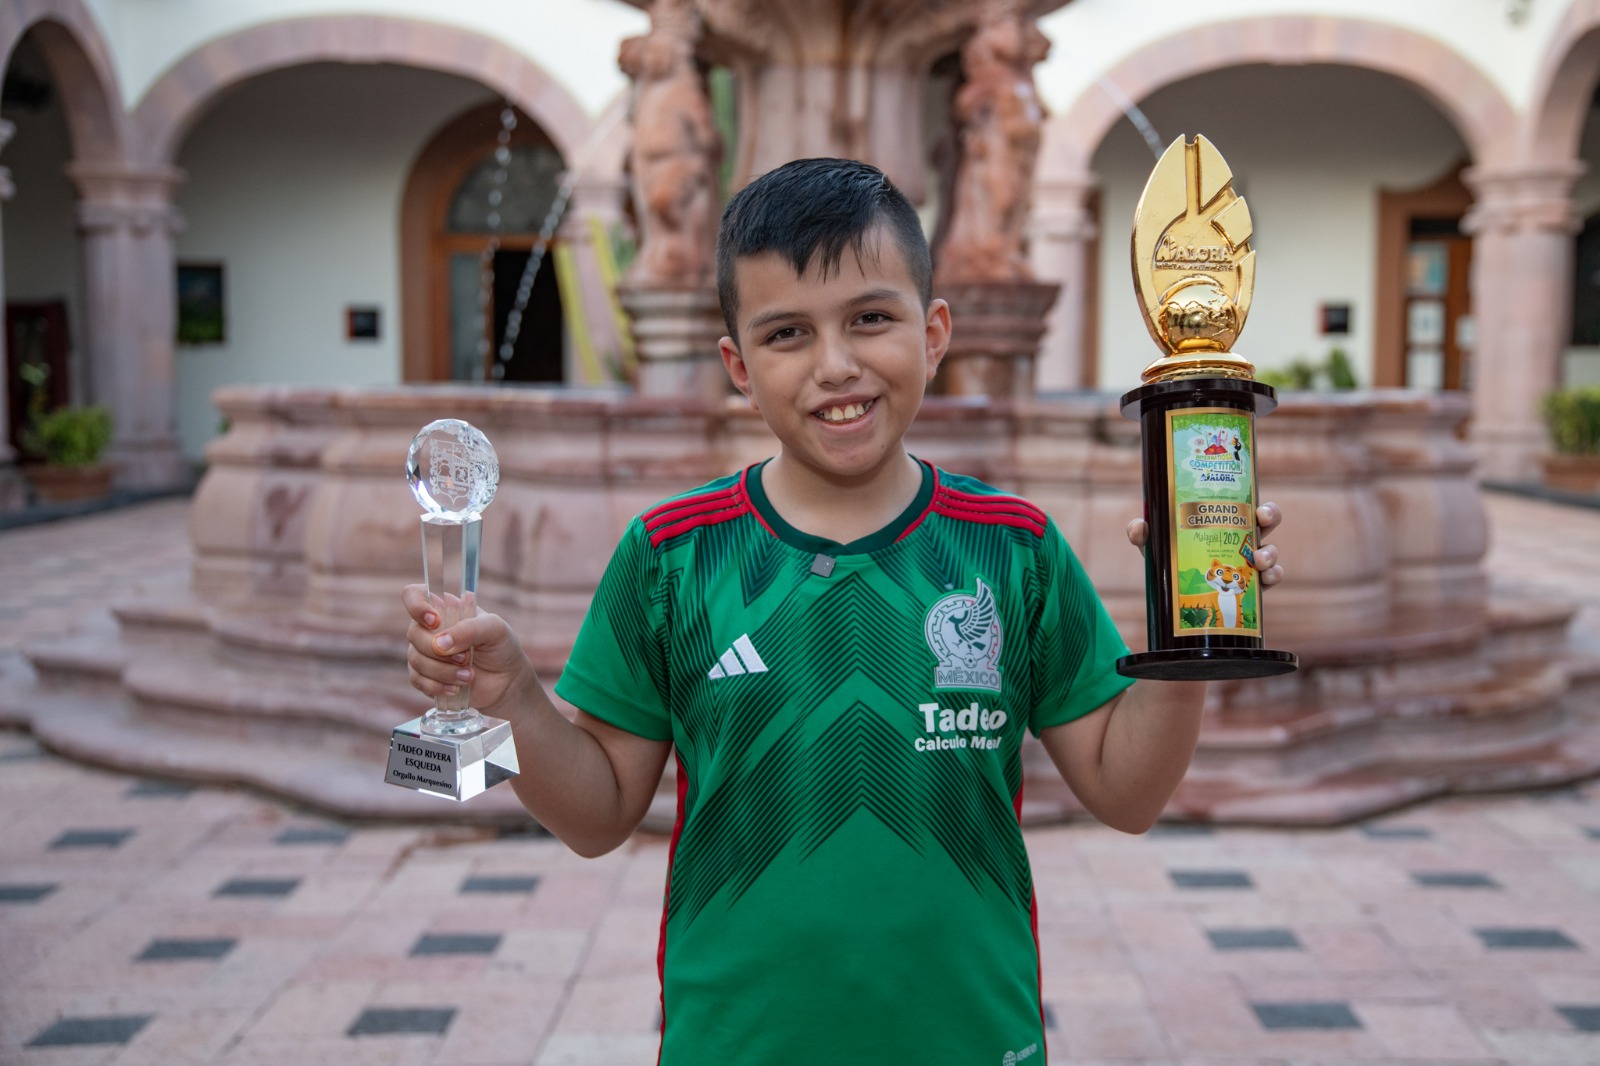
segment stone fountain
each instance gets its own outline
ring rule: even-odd
[[[177,779],[242,784],[346,817],[526,824],[527,816],[504,789],[458,807],[382,783],[389,730],[427,706],[405,683],[399,586],[419,578],[416,512],[400,470],[415,430],[437,417],[463,417],[489,434],[501,458],[501,490],[484,535],[482,598],[516,625],[548,681],[558,673],[606,560],[629,518],[660,499],[772,453],[766,427],[721,385],[710,255],[721,152],[732,150],[734,185],[793,157],[830,154],[876,162],[918,203],[931,197],[920,113],[935,62],[960,56],[949,141],[958,148],[941,201],[935,289],[953,304],[956,337],[940,389],[912,431],[917,454],[1030,497],[1056,517],[1133,647],[1142,646],[1143,566],[1121,531],[1141,509],[1138,434],[1107,395],[1031,396],[1030,362],[1055,288],[1029,277],[1023,255],[1040,115],[1030,72],[1045,48],[1032,20],[1052,2],[931,0],[888,7],[845,0],[655,0],[650,33],[625,43],[620,61],[636,84],[631,175],[642,250],[622,289],[642,361],[635,389],[613,394],[438,386],[377,390],[237,387],[214,397],[231,430],[212,444],[190,517],[195,566],[186,586],[146,589],[91,620],[73,639],[27,648],[27,663],[0,668],[0,720],[30,727],[47,747],[86,761]],[[1195,765],[1168,813],[1179,819],[1288,824],[1333,824],[1450,791],[1548,785],[1600,772],[1600,741],[1591,710],[1600,670],[1566,648],[1567,606],[1491,595],[1484,570],[1487,524],[1461,428],[1470,413],[1464,396],[1399,393],[1292,395],[1259,428],[1260,491],[1290,516],[1277,535],[1292,577],[1268,595],[1274,644],[1299,653],[1301,670],[1278,679],[1214,684]],[[1036,744],[1027,749],[1025,820],[1070,817],[1077,808]],[[727,150],[716,136],[701,71],[707,62],[730,67],[739,85],[739,137]],[[671,825],[670,781],[646,824]]]

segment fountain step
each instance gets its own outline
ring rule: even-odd
[[[496,788],[464,805],[384,783],[387,746],[382,736],[373,737],[369,750],[358,756],[331,749],[316,733],[287,724],[269,736],[276,743],[266,744],[260,734],[228,735],[212,730],[182,730],[149,722],[123,702],[50,690],[47,701],[25,689],[9,691],[0,703],[0,721],[27,726],[44,747],[71,759],[124,772],[197,784],[242,786],[344,819],[466,824],[506,828],[527,828],[533,821],[508,787]]]

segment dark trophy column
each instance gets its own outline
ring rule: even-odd
[[[1296,669],[1294,654],[1265,648],[1261,591],[1253,553],[1260,542],[1256,519],[1255,418],[1276,408],[1276,391],[1254,379],[1254,366],[1230,351],[1248,312],[1254,282],[1254,253],[1249,246],[1252,229],[1247,205],[1232,189],[1232,172],[1205,137],[1175,141],[1156,165],[1136,212],[1133,245],[1135,282],[1152,336],[1167,353],[1142,373],[1145,384],[1121,397],[1123,414],[1141,421],[1144,487],[1149,540],[1145,548],[1148,650],[1121,658],[1117,669],[1126,676],[1167,680],[1214,680],[1268,676]]]

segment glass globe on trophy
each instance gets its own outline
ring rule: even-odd
[[[482,512],[495,497],[499,474],[496,454],[482,431],[459,419],[442,419],[429,423],[414,438],[406,461],[406,477],[423,512],[421,519],[425,582],[442,630],[476,613],[476,597],[482,537]],[[471,706],[470,686],[461,685],[455,693],[437,697],[433,710],[394,729],[385,782],[457,800],[466,800],[519,772],[509,721],[485,717]]]

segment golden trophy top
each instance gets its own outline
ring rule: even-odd
[[[1148,330],[1166,354],[1142,371],[1145,384],[1194,377],[1254,378],[1254,365],[1231,352],[1247,316],[1253,294],[1255,255],[1249,244],[1254,229],[1246,201],[1233,190],[1233,173],[1214,146],[1202,135],[1189,142],[1180,135],[1163,154],[1151,174],[1136,209],[1132,237],[1132,263],[1135,286]]]

